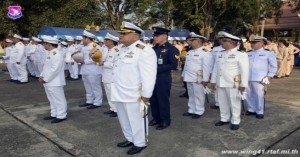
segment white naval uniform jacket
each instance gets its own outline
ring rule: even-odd
[[[219,46],[213,48],[211,52],[213,56],[213,65],[211,69],[211,73],[212,73],[214,64],[217,58],[219,52],[224,50],[225,49],[221,46],[223,45],[219,45]]]
[[[46,50],[45,49],[41,44],[38,44],[36,50],[34,54],[34,56],[35,60],[34,58],[35,63],[37,63],[44,64],[47,56],[48,51]]]
[[[106,59],[105,59],[103,67],[102,82],[105,83],[112,83],[113,73],[114,61],[119,53],[120,50],[119,50],[117,46],[114,47],[108,50],[108,54],[106,55]]]
[[[92,60],[90,56],[90,52],[93,48],[93,43],[91,43],[86,46],[83,47],[82,50],[84,62],[84,64],[82,64],[80,72],[81,75],[101,75],[102,73],[102,66],[95,65],[97,64]],[[97,48],[102,52],[104,52],[101,48],[97,44]],[[102,56],[102,60],[103,62],[105,58],[105,54],[103,53]]]
[[[199,84],[201,81],[208,82],[209,80],[210,75],[212,66],[213,66],[213,57],[211,53],[206,50],[205,51],[203,47],[199,47],[201,48],[191,50],[187,53],[186,58],[185,66],[182,75],[183,77],[185,82],[197,82],[198,80]],[[200,70],[200,74],[199,76],[199,72]]]
[[[150,47],[146,45],[140,41],[136,41],[136,42],[127,47],[122,47],[119,54],[116,58],[114,63],[113,72],[113,81],[111,84],[111,100],[118,102],[138,102],[138,98],[141,96],[149,98],[151,97],[153,92],[156,79],[157,69],[157,59],[155,51]],[[141,89],[139,88],[139,84],[141,84]]]
[[[16,57],[16,62],[25,63],[26,63],[27,59],[26,60],[25,48],[24,44],[21,42],[19,42],[15,44],[16,54],[17,52]]]
[[[14,46],[8,46],[10,47],[6,47],[4,50],[5,55],[3,56],[4,62],[5,63],[14,63],[11,61],[11,57],[14,52],[13,53],[14,49]]]
[[[235,48],[228,50],[224,50],[220,52],[219,53],[216,59],[216,60],[213,71],[211,81],[211,83],[216,83],[217,87],[234,87],[235,81],[234,83],[234,78],[238,75],[242,76],[241,77],[241,82],[239,86],[240,87],[247,87],[248,85],[249,71],[249,64],[248,57],[247,53],[244,53],[237,50],[237,48]]]
[[[267,76],[272,77],[276,74],[277,68],[277,62],[275,54],[273,51],[269,51],[262,48],[258,50],[252,50],[248,52],[249,66],[249,81],[256,81],[260,82]]]
[[[46,60],[42,71],[40,75],[46,83],[44,83],[44,86],[62,86],[66,85],[66,83],[64,73],[64,59],[62,55],[57,49],[54,49],[49,52],[48,52]]]
[[[69,46],[65,49],[65,62],[67,63],[71,63],[75,62],[73,58],[71,57],[73,53],[75,53],[77,50],[75,45],[74,44]]]

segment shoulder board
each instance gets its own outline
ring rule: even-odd
[[[114,48],[114,49],[117,53],[119,50],[118,48]]]
[[[265,49],[263,50],[270,51],[269,49]]]
[[[208,52],[208,50],[203,48],[202,50],[206,52]]]
[[[144,49],[145,46],[140,44],[138,44],[135,46],[141,49]]]
[[[246,51],[249,52],[254,51],[252,50],[248,50],[250,51]]]

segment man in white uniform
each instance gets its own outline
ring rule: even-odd
[[[18,81],[20,81],[16,83],[20,84],[24,84],[28,83],[28,73],[26,67],[26,61],[27,61],[25,53],[25,47],[23,43],[21,42],[22,38],[20,35],[14,34],[13,39],[12,39],[15,45],[15,53],[17,53],[16,56],[16,61],[15,66],[18,72]]]
[[[119,54],[115,60],[113,70],[113,81],[111,85],[111,101],[115,103],[118,114],[118,118],[124,135],[127,140],[116,145],[119,147],[126,147],[133,146],[126,153],[132,155],[141,152],[147,145],[148,121],[144,111],[145,111],[144,104],[149,104],[149,99],[152,95],[154,88],[156,78],[157,66],[157,58],[153,49],[140,41],[141,35],[144,31],[132,23],[124,22],[119,31],[120,35],[118,40],[124,45],[120,50]]]
[[[65,57],[68,69],[70,73],[70,77],[72,77],[69,79],[73,81],[78,80],[78,65],[71,56],[71,55],[77,51],[76,46],[74,44],[74,39],[70,36],[66,36],[67,43],[68,45],[66,49],[66,52]]]
[[[25,47],[25,50],[26,62],[29,74],[30,78],[31,77],[35,76],[34,71],[34,66],[33,61],[30,56],[30,52],[32,45],[30,42],[30,39],[28,38],[23,38],[23,43]]]
[[[270,79],[273,78],[276,73],[277,69],[277,62],[275,52],[264,49],[267,39],[263,37],[259,36],[254,36],[250,42],[253,50],[248,51],[249,65],[249,81],[247,90],[247,100],[246,98],[248,110],[246,114],[249,115],[256,115],[256,118],[261,119],[265,118],[264,117],[264,110],[265,106],[264,97],[264,87],[270,83]]]
[[[85,30],[83,33],[83,44],[85,45],[82,49],[83,54],[83,58],[74,60],[78,63],[81,63],[82,65],[80,73],[82,76],[82,78],[86,92],[86,103],[78,106],[82,107],[86,107],[87,105],[87,109],[95,109],[101,107],[103,98],[102,88],[100,82],[101,82],[102,66],[97,65],[91,58],[91,56],[95,51],[99,51],[103,52],[99,46],[97,46],[97,44],[93,42],[95,35]],[[104,60],[105,55],[104,53],[102,59]]]
[[[58,123],[63,121],[67,119],[67,104],[64,92],[64,87],[66,84],[64,74],[64,60],[61,53],[56,49],[58,44],[58,40],[55,38],[49,36],[45,36],[44,38],[43,36],[43,45],[47,51],[47,57],[42,71],[40,75],[39,82],[43,83],[47,97],[50,103],[51,112],[51,116],[44,117],[44,120],[52,120],[51,123]]]
[[[112,117],[117,117],[117,111],[114,103],[112,102],[111,101],[111,82],[112,84],[114,61],[115,59],[119,53],[119,50],[117,46],[118,42],[118,37],[116,37],[108,33],[107,34],[105,37],[105,45],[106,45],[108,49],[108,53],[104,62],[103,63],[103,69],[102,80],[106,94],[109,106],[110,106],[110,110],[103,113],[105,114],[109,114],[111,118]]]
[[[8,71],[10,75],[10,80],[8,81],[13,82],[17,82],[18,80],[18,73],[14,63],[16,59],[16,56],[13,55],[17,53],[13,52],[15,51],[15,47],[13,43],[10,39],[6,39],[5,41],[7,45],[7,46],[4,50],[4,56],[2,58],[4,59],[4,63],[6,64]]]
[[[215,47],[212,49],[213,61],[213,65],[211,71],[212,74],[214,63],[215,65],[215,62],[219,52],[225,49],[223,48],[221,43],[222,41],[223,36],[224,38],[223,31],[220,31],[217,36],[220,43],[220,45]],[[219,109],[218,97],[218,93],[216,89],[214,93],[215,99],[215,105],[210,107],[213,109]]]
[[[231,130],[237,130],[239,129],[241,109],[241,98],[244,99],[245,97],[245,89],[248,85],[249,69],[248,57],[246,53],[243,53],[237,50],[237,46],[240,39],[239,38],[228,33],[224,32],[224,37],[222,40],[222,47],[226,50],[219,52],[216,60],[213,71],[211,81],[213,90],[217,85],[218,99],[220,110],[221,120],[214,125],[217,126],[221,126],[227,124],[231,121]]]
[[[194,119],[196,119],[200,118],[203,114],[205,110],[204,103],[205,105],[205,96],[207,89],[206,85],[207,86],[210,77],[213,60],[211,53],[206,50],[203,46],[203,41],[207,40],[206,39],[205,37],[198,35],[193,32],[190,35],[192,40],[191,45],[193,49],[188,52],[186,56],[186,60],[184,69],[182,74],[183,78],[184,81],[187,82],[187,86],[189,95],[188,108],[188,112],[183,114],[183,116],[190,116]]]

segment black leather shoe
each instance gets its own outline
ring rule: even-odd
[[[188,113],[183,113],[182,116],[193,116],[195,114],[190,113],[186,112]]]
[[[162,123],[160,124],[156,127],[156,130],[162,130],[168,127],[169,125],[170,124]]]
[[[67,118],[62,119],[56,118],[50,122],[53,123],[59,123],[67,119]]]
[[[105,114],[111,114],[115,112],[110,110],[105,112],[103,113]]]
[[[291,75],[285,75],[285,77],[289,77]]]
[[[212,108],[210,109],[219,109],[219,106],[214,105],[210,107]]]
[[[181,95],[178,96],[180,97],[188,97],[188,93],[186,92]]]
[[[17,82],[17,84],[26,84],[30,82],[26,81],[28,82],[19,82],[21,81]]]
[[[264,115],[262,114],[257,114],[256,117],[258,119],[263,119],[264,117]]]
[[[117,117],[117,112],[112,112],[114,113],[110,114],[110,117]]]
[[[196,119],[200,118],[202,115],[195,114],[191,116],[191,118]]]
[[[256,115],[256,113],[254,112],[246,111],[246,115]]]
[[[85,103],[78,106],[81,107],[86,107],[94,104]]]
[[[44,117],[43,120],[51,120],[56,118],[57,117],[48,116],[46,117]]]
[[[102,106],[91,105],[86,108],[88,109],[95,109],[100,107]]]
[[[70,81],[76,81],[80,79],[76,78],[78,79],[73,78],[70,78]]]
[[[133,143],[129,141],[126,140],[126,141],[118,143],[117,146],[120,147],[128,147],[133,145]]]
[[[154,126],[160,123],[160,122],[154,119],[149,122],[149,126]]]
[[[230,129],[233,130],[238,130],[239,129],[239,125],[233,124],[231,124]]]
[[[220,121],[216,123],[215,122],[215,126],[223,126],[225,124],[229,124],[229,122],[226,122]]]
[[[128,155],[133,155],[139,153],[144,149],[147,147],[142,147],[132,146],[127,152]]]

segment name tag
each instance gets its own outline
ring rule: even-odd
[[[234,56],[230,56],[227,58],[234,59],[236,58]]]
[[[133,55],[125,55],[125,58],[133,58]]]
[[[200,56],[198,55],[193,55],[196,56]]]
[[[265,56],[265,54],[261,55],[258,56]]]
[[[163,59],[161,58],[158,59],[158,64],[163,64]]]

